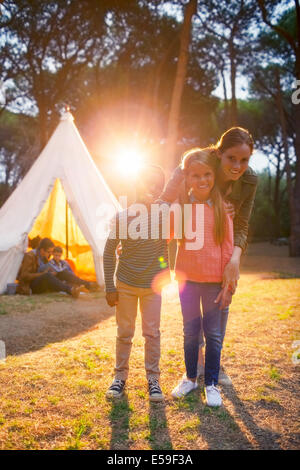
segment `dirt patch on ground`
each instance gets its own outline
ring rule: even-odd
[[[62,294],[46,294],[28,297],[20,296],[2,296],[1,303],[2,315],[0,315],[0,340],[5,341],[7,354],[9,355],[22,354],[26,352],[37,350],[50,343],[61,342],[69,338],[75,337],[82,334],[97,328],[101,321],[113,314],[113,310],[107,306],[104,298],[104,294],[91,294],[81,295],[79,299],[71,299]]]

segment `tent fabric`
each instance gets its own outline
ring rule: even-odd
[[[63,249],[63,256],[74,262],[76,269],[76,274],[90,280],[96,280],[96,275],[94,266],[93,255],[91,248],[86,240],[77,224],[73,215],[67,203],[65,194],[59,179],[57,179],[51,192],[41,212],[38,216],[30,233],[28,238],[32,239],[39,235],[42,238],[47,237],[51,239],[55,245],[60,245]]]
[[[103,286],[103,253],[105,242],[105,231],[109,225],[109,221],[116,211],[120,210],[120,205],[103,178],[90,155],[73,121],[73,116],[69,113],[65,113],[52,136],[40,155],[24,178],[14,191],[0,210],[0,294],[4,292],[8,283],[15,281],[23,256],[27,249],[28,243],[28,235],[32,238],[37,235],[53,237],[55,243],[65,247],[66,239],[66,200],[69,206],[68,217],[68,231],[70,244],[69,257],[77,263],[80,271],[88,273],[95,272],[98,283]]]

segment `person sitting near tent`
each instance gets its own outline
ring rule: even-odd
[[[63,252],[62,248],[59,246],[55,246],[53,250],[53,258],[47,263],[50,268],[50,272],[54,274],[60,279],[65,281],[71,284],[79,285],[83,285],[86,289],[91,290],[95,290],[96,288],[95,283],[90,282],[80,278],[75,275],[71,267],[67,261],[61,259]]]
[[[54,244],[48,237],[41,240],[38,248],[25,253],[17,278],[19,282],[17,289],[18,294],[30,295],[31,293],[36,294],[40,294],[46,292],[55,292],[62,291],[76,298],[78,297],[82,286],[72,286],[57,277],[56,273],[50,272],[51,268],[48,264],[48,262],[53,252]]]
[[[34,249],[38,248],[39,244],[41,240],[41,237],[38,235],[32,239],[31,240],[29,236],[28,239],[28,247],[32,249]]]
[[[61,272],[66,270],[69,272],[74,274],[74,272],[71,267],[68,261],[67,260],[63,260],[61,259],[63,252],[62,248],[59,246],[54,246],[52,257],[47,264],[51,267],[57,272]]]

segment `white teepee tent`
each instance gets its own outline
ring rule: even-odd
[[[96,274],[98,283],[103,286],[103,274],[102,259],[105,242],[103,233],[115,211],[120,210],[120,205],[103,178],[91,157],[73,122],[73,117],[68,111],[62,117],[58,126],[44,149],[27,174],[0,210],[0,294],[6,291],[7,284],[15,281],[23,256],[27,249],[28,243],[28,236],[32,237],[38,235],[42,237],[47,236],[64,247],[68,244],[70,252],[70,258],[74,260],[77,267],[86,268],[80,270],[87,273],[93,270]],[[68,213],[68,241],[65,240],[66,226],[66,200],[71,210]]]

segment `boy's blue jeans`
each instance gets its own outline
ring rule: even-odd
[[[220,311],[219,305],[214,302],[221,290],[221,283],[200,283],[188,281],[179,285],[180,298],[183,317],[184,347],[184,352],[187,378],[193,379],[197,377],[197,366],[199,346],[199,335],[201,331],[201,318],[200,301],[202,302],[203,318],[203,329],[206,342],[205,361],[205,385],[216,385],[218,381],[222,345],[225,334],[229,308]]]

